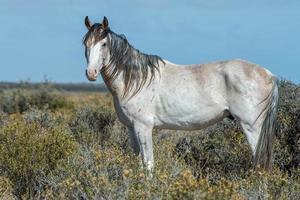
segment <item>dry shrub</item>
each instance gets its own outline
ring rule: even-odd
[[[288,172],[290,176],[300,177],[299,169],[300,167],[300,87],[295,85],[290,82],[285,81],[281,81],[279,89],[280,94],[278,114],[278,124],[275,145],[275,164],[280,167],[281,170]]]
[[[234,179],[237,177],[244,177],[246,172],[252,167],[252,156],[250,148],[246,140],[246,138],[239,128],[236,122],[225,120],[225,121],[209,128],[204,131],[200,131],[192,136],[181,138],[176,146],[176,151],[179,157],[182,157],[188,165],[192,167],[194,174],[199,177],[204,176],[208,176],[210,181],[217,182],[223,177],[230,179]]]
[[[69,123],[69,127],[72,133],[76,140],[82,144],[88,145],[92,143],[101,144],[102,145],[110,139],[112,127],[113,127],[116,119],[116,115],[111,111],[105,107],[93,105],[88,105],[77,108],[71,118]]]
[[[298,178],[293,179],[289,178],[288,174],[284,173],[278,168],[274,168],[271,174],[261,169],[255,171],[249,170],[247,178],[238,181],[239,187],[239,192],[247,199],[287,199],[300,199],[300,179]]]
[[[58,163],[73,153],[76,147],[76,144],[70,134],[64,126],[58,126],[45,128],[41,124],[34,121],[28,123],[20,116],[10,116],[10,122],[0,129],[0,170],[3,175],[10,179],[13,184],[14,193],[17,197],[32,198],[36,196],[44,186],[44,179],[49,173],[57,167]]]

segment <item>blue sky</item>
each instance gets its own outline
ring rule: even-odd
[[[128,1],[76,0],[53,0],[49,1],[31,0],[0,0],[0,21],[1,25],[0,36],[0,81],[17,81],[30,79],[35,82],[43,80],[45,75],[50,81],[61,82],[88,82],[85,77],[84,72],[86,65],[82,43],[82,38],[86,31],[83,20],[87,14],[92,21],[100,22],[105,14],[108,18],[111,28],[114,32],[124,34],[132,45],[144,52],[158,55],[175,63],[184,64],[204,63],[219,60],[225,60],[240,58],[262,65],[280,77],[300,83],[300,1],[292,0],[212,0],[182,1],[160,0],[149,1],[137,0]]]

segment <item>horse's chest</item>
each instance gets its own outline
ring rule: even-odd
[[[123,103],[116,100],[114,103],[116,112],[120,121],[125,125],[130,126],[132,127],[136,121],[142,122],[145,123],[153,123],[151,122],[152,116],[151,118],[152,114],[149,110],[149,107],[148,107],[140,102]]]
[[[128,108],[126,108],[128,107],[121,104],[119,103],[121,102],[115,101],[114,100],[114,104],[117,115],[119,119],[123,124],[128,126],[132,126],[132,122],[133,120],[130,112]]]

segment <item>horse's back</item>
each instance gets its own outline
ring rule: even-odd
[[[166,69],[162,75],[162,80],[160,84],[161,89],[166,89],[162,94],[164,95],[169,92],[171,96],[178,95],[178,96],[194,98],[208,98],[214,101],[215,97],[219,99],[223,97],[226,99],[231,94],[239,94],[256,95],[258,99],[263,96],[271,90],[272,86],[272,81],[274,77],[272,73],[258,65],[247,61],[236,59],[237,60],[223,61],[204,64],[188,65],[181,67],[171,65],[166,67]]]

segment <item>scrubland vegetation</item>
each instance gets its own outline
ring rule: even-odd
[[[272,173],[268,173],[261,170],[252,171],[252,156],[245,137],[236,123],[227,119],[220,123],[204,130],[188,132],[184,131],[154,130],[155,160],[155,171],[152,178],[148,177],[146,171],[140,167],[140,160],[134,156],[131,151],[125,127],[119,123],[113,108],[110,95],[106,93],[83,93],[60,92],[45,84],[33,90],[24,88],[4,90],[0,91],[0,199],[300,199],[300,87],[289,82],[281,81],[280,86],[280,97],[278,115],[278,123],[274,145],[274,165]]]

